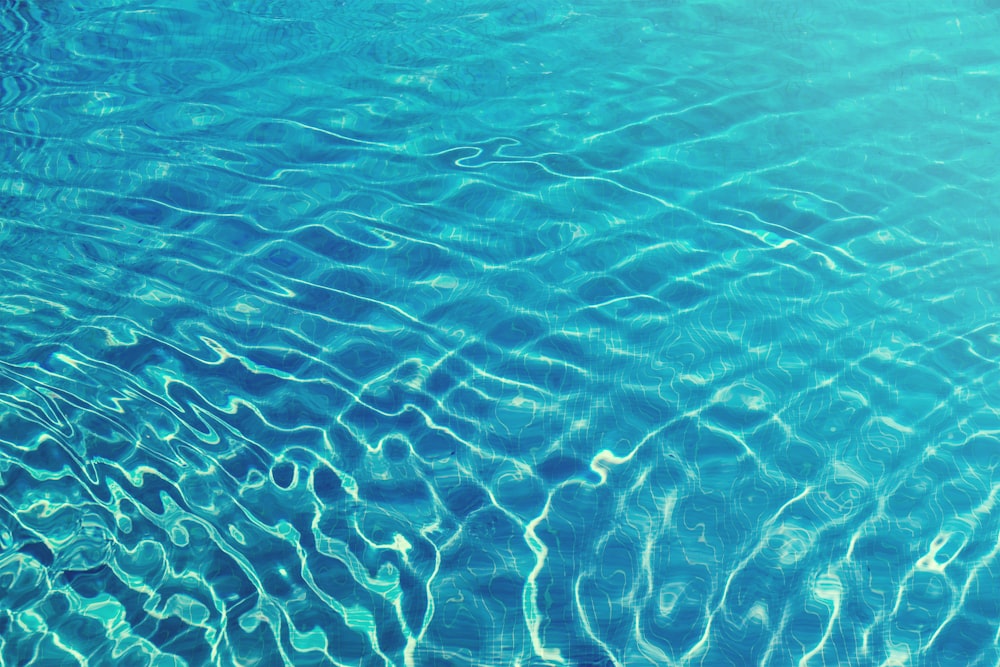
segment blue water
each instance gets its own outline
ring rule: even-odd
[[[1000,12],[995,2],[443,1],[401,3],[235,0],[3,0],[0,4],[0,663],[6,665],[717,666],[995,666],[1000,660]]]

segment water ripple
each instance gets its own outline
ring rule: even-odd
[[[0,661],[4,664],[325,665],[981,665],[996,664],[998,485],[996,229],[996,10],[987,5],[803,7],[779,0],[740,7],[698,2],[610,7],[587,1],[518,9],[487,0],[466,6],[234,1],[223,7],[161,1],[141,9],[112,0],[87,6],[0,2],[0,424]]]

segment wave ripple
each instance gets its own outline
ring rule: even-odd
[[[800,665],[996,665],[1000,402],[1000,264],[997,260],[998,11],[987,3],[907,5],[907,11],[852,3],[810,9],[781,0],[762,4],[553,2],[526,9],[486,0],[466,4],[157,1],[141,9],[119,0],[80,3],[0,2],[0,537],[0,663],[14,665]]]

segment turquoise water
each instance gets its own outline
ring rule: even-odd
[[[1000,10],[993,2],[446,2],[80,1],[4,0],[0,9],[0,663],[7,665],[785,666],[996,665],[1000,657],[1000,67]]]

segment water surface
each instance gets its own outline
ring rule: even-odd
[[[568,2],[257,2],[8,0],[0,8],[0,662],[10,665],[378,665],[435,666],[996,665],[1000,614],[1000,320],[1000,154],[1000,13],[993,2]]]

